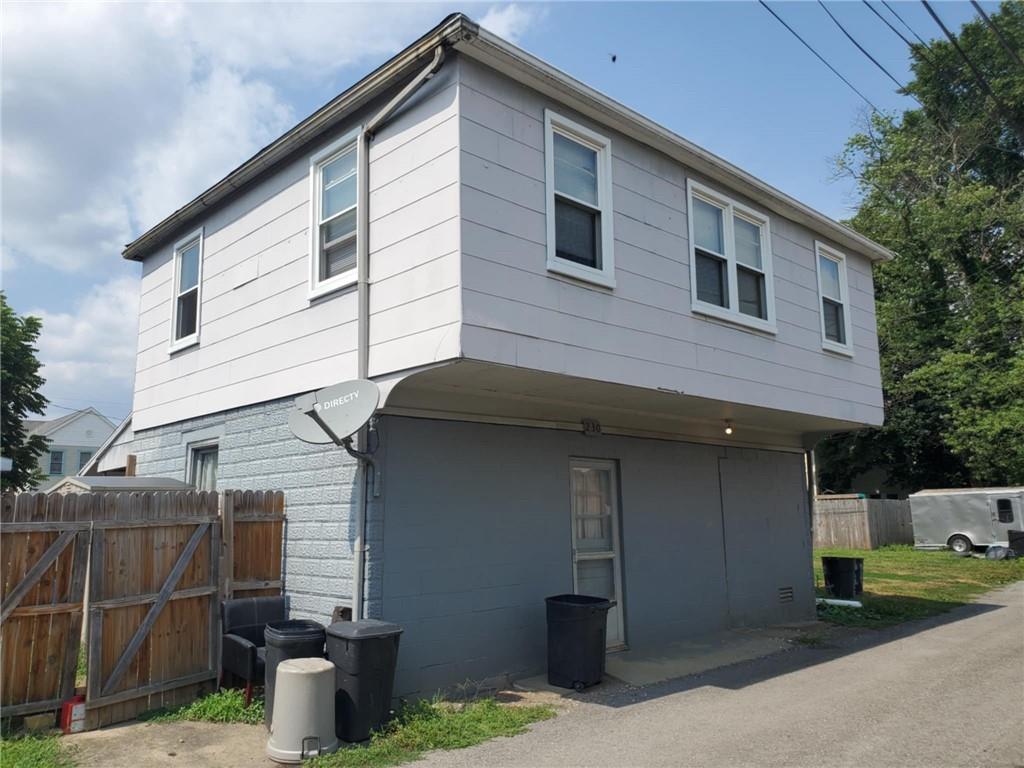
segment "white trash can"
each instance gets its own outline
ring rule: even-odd
[[[335,751],[340,746],[335,733],[334,712],[334,664],[323,658],[300,658],[287,660],[278,665],[276,673],[274,711],[265,753],[271,760],[281,763],[299,763],[306,759]]]

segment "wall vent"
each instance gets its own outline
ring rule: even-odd
[[[791,585],[786,587],[780,587],[778,591],[779,603],[789,603],[794,601],[794,589]]]

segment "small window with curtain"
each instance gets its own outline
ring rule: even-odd
[[[1009,524],[1014,522],[1013,506],[1011,498],[997,499],[997,514],[999,523]]]
[[[64,452],[61,450],[54,450],[50,452],[50,459],[49,474],[54,475],[59,475],[63,474],[64,460]]]
[[[355,283],[356,278],[358,211],[358,143],[354,135],[350,134],[316,154],[311,160],[310,170],[312,191],[311,254],[310,291],[312,297]]]
[[[612,232],[610,143],[608,139],[550,111],[546,111],[546,154],[548,270],[609,287],[614,287],[613,237]]]
[[[817,270],[821,320],[822,343],[824,349],[848,355],[853,355],[853,347],[850,337],[850,317],[845,255],[817,241],[816,246]]]
[[[769,221],[767,217],[692,180],[688,184],[690,241],[691,245],[691,308],[696,312],[774,333],[775,325],[769,235]]]
[[[218,446],[214,444],[192,447],[191,452],[190,483],[198,490],[212,491],[216,490],[217,484]]]
[[[174,296],[172,341],[171,345],[172,351],[197,343],[199,336],[201,297],[203,234],[202,230],[198,230],[177,243],[174,250]]]

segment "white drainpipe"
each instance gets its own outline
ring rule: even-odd
[[[369,180],[369,147],[375,133],[394,112],[440,69],[444,60],[444,47],[439,45],[435,48],[433,60],[407,84],[392,100],[364,125],[359,139],[358,156],[359,167],[358,176],[359,190],[357,256],[357,309],[358,347],[357,378],[369,379],[369,225],[370,221],[369,208],[370,185]],[[374,469],[364,458],[360,461],[359,498],[355,543],[355,582],[353,592],[352,617],[355,621],[363,617],[366,548],[364,544],[371,473]],[[357,445],[360,452],[369,454],[369,427],[363,427],[358,434]]]

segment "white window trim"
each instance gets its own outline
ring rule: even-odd
[[[773,334],[777,333],[770,220],[768,215],[744,205],[713,189],[689,178],[687,185],[687,216],[689,249],[691,310],[696,313]],[[697,293],[696,250],[693,222],[693,201],[695,197],[723,209],[723,235],[728,283],[729,307],[725,308],[699,299]],[[765,280],[765,298],[767,319],[754,318],[739,311],[737,271],[733,222],[734,214],[746,219],[760,227],[761,237],[762,270]]]
[[[49,451],[49,465],[47,474],[52,475],[65,475],[65,462],[66,452],[62,449],[57,449]],[[56,473],[53,469],[55,455],[59,455],[61,460],[60,463],[60,469]]]
[[[853,330],[851,319],[850,294],[848,286],[847,269],[847,258],[846,254],[833,248],[822,242],[815,240],[815,271],[817,276],[818,302],[817,311],[819,315],[822,344],[823,349],[850,357],[854,357]],[[841,344],[827,338],[826,334],[823,302],[824,298],[820,265],[820,260],[822,256],[839,263],[839,270],[840,288],[842,299],[844,326],[846,337],[846,344]]]
[[[546,238],[547,270],[608,288],[615,288],[614,241],[612,192],[611,140],[583,126],[548,109],[545,109],[545,175],[546,197]],[[554,162],[553,137],[555,131],[594,150],[597,154],[598,184],[598,208],[601,218],[601,268],[597,269],[560,258],[556,255]]]
[[[192,485],[195,484],[194,472],[195,454],[206,449],[215,448],[219,455],[220,437],[217,437],[197,440],[187,444],[186,457],[186,482]]]
[[[354,129],[310,157],[309,170],[310,202],[309,250],[310,258],[308,299],[311,301],[327,294],[353,285],[357,282],[358,264],[345,272],[323,281],[319,280],[320,248],[321,169],[329,161],[354,145],[356,154],[357,184],[356,207],[356,251],[358,260],[360,238],[366,236],[361,230],[359,208],[367,204],[363,197],[364,180],[358,178],[366,166],[363,156],[364,150],[364,142],[358,140],[362,129]]]
[[[201,323],[204,247],[204,228],[201,227],[178,241],[174,245],[173,268],[171,286],[172,312],[170,331],[169,354],[197,345],[200,339]],[[199,247],[197,276],[196,329],[194,333],[179,339],[175,338],[178,318],[179,290],[178,292],[180,258],[182,251],[197,241]]]

